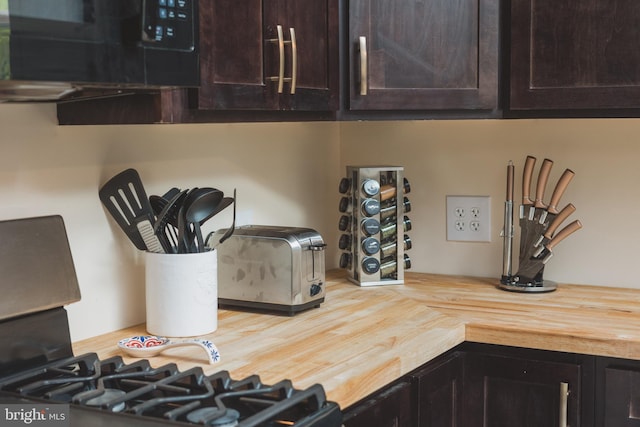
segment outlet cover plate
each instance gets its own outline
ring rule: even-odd
[[[452,241],[491,242],[491,196],[446,196],[447,230],[447,240]]]

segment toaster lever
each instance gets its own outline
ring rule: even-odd
[[[309,250],[316,251],[321,251],[326,249],[327,244],[323,243],[321,244],[312,244],[309,246]]]
[[[316,279],[315,258],[315,252],[317,251],[324,251],[327,245],[325,243],[321,243],[313,244],[312,240],[310,238],[309,240],[309,250],[314,251],[311,255],[312,261],[312,279]]]

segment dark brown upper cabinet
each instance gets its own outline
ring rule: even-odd
[[[310,1],[280,0],[209,0],[200,2],[201,68],[201,86],[197,91],[190,93],[192,107],[200,110],[280,110],[325,111],[337,109],[339,88],[338,57],[338,0],[316,0]]]
[[[511,13],[510,110],[614,109],[640,107],[640,2],[632,0],[511,0]]]
[[[495,109],[498,105],[498,64],[499,0],[414,0],[398,1],[376,0],[350,0],[349,5],[348,54],[349,110],[414,110]]]
[[[307,1],[283,0],[199,0],[201,87],[187,90],[165,90],[146,93],[125,93],[120,96],[109,95],[93,99],[69,101],[57,104],[59,124],[163,123],[216,122],[247,121],[325,120],[334,118],[339,102],[339,0],[313,0]]]

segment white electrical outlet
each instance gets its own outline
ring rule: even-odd
[[[491,242],[491,200],[490,196],[446,196],[447,228],[447,240],[452,241],[466,241],[487,242]]]

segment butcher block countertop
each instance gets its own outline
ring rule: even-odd
[[[219,310],[217,331],[204,337],[213,341],[221,353],[221,362],[209,365],[203,350],[196,347],[182,347],[169,350],[151,360],[153,366],[173,362],[182,370],[200,365],[207,374],[227,369],[236,380],[256,373],[267,385],[288,378],[298,388],[305,388],[315,383],[322,384],[329,398],[346,408],[371,393],[461,343],[467,341],[634,359],[640,360],[640,290],[563,284],[555,292],[540,294],[513,293],[497,289],[497,279],[412,273],[405,273],[405,285],[360,287],[349,282],[342,271],[327,272],[327,293],[325,301],[320,307],[290,316],[226,310]],[[74,354],[96,352],[102,359],[119,354],[128,362],[137,360],[123,355],[115,345],[119,339],[146,333],[144,324],[74,343]]]

